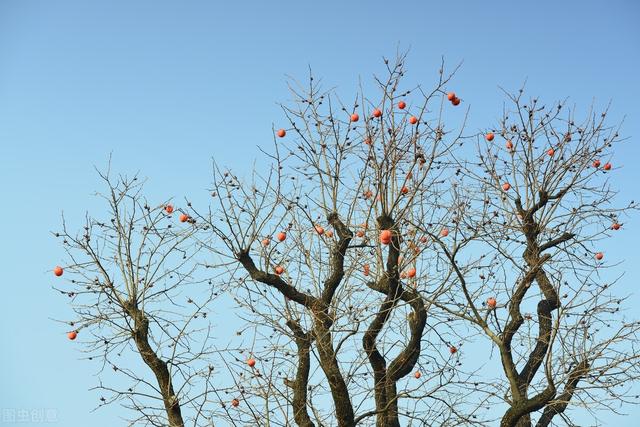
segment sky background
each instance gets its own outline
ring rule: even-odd
[[[271,128],[284,122],[277,102],[288,101],[286,75],[304,79],[310,65],[328,86],[337,86],[340,93],[351,95],[359,80],[383,71],[381,58],[410,48],[407,81],[432,84],[442,55],[450,65],[464,62],[452,86],[471,110],[470,129],[484,129],[497,123],[504,101],[499,86],[516,91],[526,79],[528,92],[547,102],[568,98],[583,111],[594,101],[601,107],[612,100],[611,121],[625,120],[622,132],[631,140],[620,146],[614,159],[617,186],[624,200],[638,198],[640,117],[638,73],[640,61],[640,3],[632,0],[584,1],[446,1],[386,2],[376,0],[343,2],[265,1],[225,2],[0,0],[0,193],[7,223],[0,237],[0,285],[3,291],[0,301],[0,426],[4,410],[56,410],[58,426],[119,426],[118,407],[92,412],[99,396],[86,390],[96,384],[95,366],[79,360],[78,344],[67,340],[64,327],[51,319],[71,316],[66,301],[52,290],[52,267],[64,261],[62,249],[49,232],[58,229],[62,210],[72,222],[81,220],[86,210],[97,204],[90,194],[101,186],[92,166],[103,166],[112,152],[114,171],[139,172],[150,179],[146,194],[158,200],[203,195],[211,180],[211,159],[244,173],[261,157],[256,146],[272,144]],[[631,308],[638,307],[640,218],[634,218],[603,248],[609,260],[624,261],[627,272],[618,292],[633,294]],[[603,418],[611,426],[638,426],[639,408],[626,408],[632,416]]]

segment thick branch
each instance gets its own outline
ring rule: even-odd
[[[555,396],[555,389],[552,385],[548,385],[541,393],[532,398],[516,402],[507,410],[500,423],[500,427],[517,427],[522,418],[527,416],[531,413],[541,409]]]
[[[316,318],[314,322],[314,333],[321,367],[329,383],[330,388],[335,407],[338,427],[354,427],[354,413],[348,388],[345,382],[338,363],[335,351],[333,347],[333,341],[331,332],[325,325],[326,321],[324,319],[327,314],[322,311],[313,310]]]
[[[313,296],[307,294],[299,291],[294,287],[290,285],[277,275],[268,273],[258,269],[249,254],[248,250],[243,250],[237,254],[238,259],[250,276],[254,280],[272,287],[276,289],[286,297],[310,309],[316,300]]]
[[[327,306],[331,301],[344,275],[344,257],[353,236],[353,233],[342,222],[339,218],[337,213],[333,212],[328,217],[328,221],[335,229],[339,238],[337,246],[333,248],[330,259],[331,273],[324,283],[324,287],[322,295],[322,299]]]
[[[387,417],[390,426],[399,427],[400,425],[398,417],[398,398],[396,388],[397,381],[411,372],[418,360],[421,350],[421,341],[427,318],[427,314],[423,300],[417,292],[406,289],[400,293],[402,300],[409,304],[413,310],[409,317],[410,338],[406,346],[397,357],[393,360],[389,366],[387,376],[387,398],[391,404]]]
[[[587,375],[589,368],[589,364],[587,360],[582,360],[571,372],[563,393],[556,398],[554,402],[549,404],[544,410],[543,414],[536,424],[536,427],[547,427],[551,422],[554,416],[561,413],[565,410],[574,394],[580,380]]]
[[[576,235],[573,233],[563,233],[562,235],[545,243],[540,246],[540,252],[542,252],[546,250],[556,246],[573,238]]]
[[[297,347],[298,363],[296,377],[295,381],[288,384],[292,387],[294,393],[293,402],[294,419],[299,427],[315,427],[307,411],[307,390],[310,367],[310,349],[312,340],[310,335],[304,332],[298,323],[289,319],[286,323],[293,333]]]
[[[422,334],[426,325],[427,315],[423,300],[416,291],[405,289],[401,294],[401,299],[410,305],[413,311],[409,317],[410,338],[408,343],[402,351],[393,361],[389,367],[389,376],[391,380],[395,381],[407,375],[414,367],[420,354]]]
[[[510,350],[513,337],[523,322],[523,319],[520,310],[520,306],[528,290],[536,277],[538,271],[549,258],[549,255],[545,255],[540,258],[540,262],[530,268],[520,282],[510,300],[509,308],[510,322],[506,325],[502,336],[504,345]]]

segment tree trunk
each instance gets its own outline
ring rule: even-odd
[[[156,378],[161,394],[167,416],[169,427],[184,427],[184,422],[182,418],[180,405],[177,396],[175,396],[171,378],[165,361],[161,360],[150,346],[148,338],[148,333],[149,327],[148,320],[141,310],[132,305],[129,307],[129,313],[133,317],[135,325],[135,330],[133,336],[140,355],[145,363],[152,371]]]

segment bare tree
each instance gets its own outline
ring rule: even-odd
[[[640,323],[628,319],[621,310],[625,297],[612,294],[611,288],[618,278],[606,273],[610,266],[598,246],[603,239],[613,237],[629,212],[637,210],[637,203],[621,204],[608,180],[615,170],[611,163],[613,146],[621,141],[617,128],[605,125],[606,110],[600,114],[591,112],[579,123],[562,103],[544,106],[536,99],[524,101],[522,91],[509,97],[509,103],[499,127],[480,138],[476,160],[459,162],[462,205],[456,245],[441,245],[441,249],[455,270],[461,292],[451,292],[451,302],[440,306],[446,311],[473,325],[487,337],[499,352],[504,378],[496,393],[508,407],[501,420],[502,427],[531,426],[534,418],[538,427],[550,425],[553,420],[575,426],[566,410],[572,403],[596,414],[598,409],[616,411],[632,396],[632,384],[639,378],[637,336]]]
[[[201,239],[217,257],[226,258],[229,274],[237,285],[237,301],[247,309],[247,327],[253,329],[251,352],[271,375],[251,375],[241,387],[248,410],[242,414],[257,425],[289,425],[292,419],[301,426],[352,425],[400,426],[401,418],[420,425],[454,425],[482,423],[475,415],[484,398],[471,402],[467,388],[472,374],[463,372],[457,361],[460,336],[449,326],[448,314],[433,310],[432,303],[450,288],[453,270],[422,229],[445,234],[453,213],[447,185],[453,172],[450,153],[461,141],[460,134],[446,135],[442,115],[448,107],[444,90],[451,77],[440,68],[438,84],[428,90],[420,86],[408,90],[400,87],[404,72],[404,55],[394,63],[385,60],[387,77],[375,80],[379,92],[373,97],[365,97],[363,88],[350,105],[343,104],[333,90],[323,91],[319,82],[311,76],[307,86],[291,81],[292,104],[282,106],[290,126],[275,133],[278,137],[273,154],[266,154],[274,164],[266,176],[257,171],[246,181],[216,165],[212,193],[215,209],[208,213],[194,211],[190,214],[209,227]],[[475,392],[480,393],[484,386],[476,381]]]
[[[113,177],[108,172],[99,174],[106,185],[106,192],[98,194],[108,205],[104,215],[98,217],[86,216],[84,227],[77,234],[69,231],[63,217],[62,231],[54,234],[61,239],[69,260],[63,271],[71,279],[57,289],[69,298],[76,316],[69,324],[71,328],[69,338],[79,337],[87,359],[97,361],[100,366],[100,383],[97,389],[103,392],[100,406],[119,401],[132,411],[131,425],[177,426],[194,425],[208,425],[203,409],[210,395],[218,391],[213,384],[213,365],[209,364],[215,351],[211,343],[211,327],[207,318],[209,306],[217,294],[211,280],[203,275],[199,255],[199,247],[192,238],[195,222],[168,203],[151,204],[141,194],[143,185],[137,178]],[[144,365],[132,364],[130,354],[135,354]]]

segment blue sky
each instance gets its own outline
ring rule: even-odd
[[[623,199],[638,199],[640,115],[638,73],[640,66],[640,3],[631,0],[587,1],[448,1],[384,2],[376,0],[343,2],[261,1],[229,2],[197,1],[48,1],[0,0],[0,189],[7,223],[2,233],[0,324],[3,340],[0,356],[0,409],[56,409],[60,426],[119,426],[117,407],[92,413],[98,397],[86,390],[95,385],[94,366],[78,360],[80,354],[52,318],[70,316],[64,300],[53,293],[51,268],[62,261],[63,252],[48,232],[59,227],[61,211],[78,221],[95,203],[90,194],[100,186],[92,165],[103,165],[111,152],[118,172],[140,172],[150,178],[148,194],[159,199],[202,194],[209,184],[211,159],[240,171],[248,170],[259,153],[255,146],[271,144],[271,128],[283,120],[277,102],[287,101],[286,75],[304,78],[309,66],[329,85],[351,95],[360,77],[365,80],[382,70],[380,57],[410,48],[408,81],[431,83],[442,55],[450,65],[464,61],[454,86],[472,112],[471,126],[480,129],[495,124],[502,110],[503,98],[498,86],[516,90],[526,79],[528,92],[548,101],[568,98],[584,111],[594,100],[598,106],[613,100],[610,119],[626,119],[622,132],[632,139],[620,147],[614,161],[621,166],[616,181]],[[637,292],[639,256],[636,248],[640,227],[636,217],[604,249],[610,258],[623,261],[627,271],[620,292]],[[611,426],[633,426],[632,417],[611,418]],[[631,302],[637,306],[640,298],[636,293]],[[640,410],[631,408],[637,421]]]

